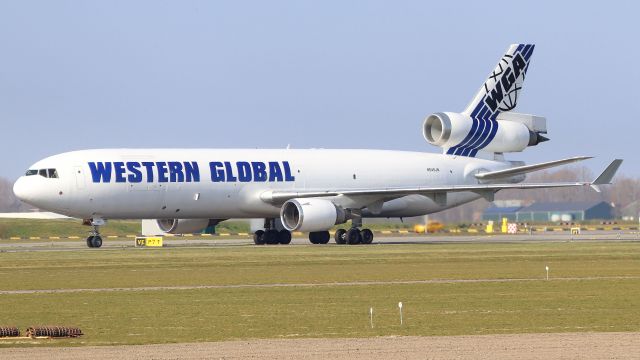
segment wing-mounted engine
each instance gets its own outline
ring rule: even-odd
[[[428,143],[443,148],[446,153],[454,155],[473,156],[480,150],[496,153],[519,152],[530,146],[549,140],[541,134],[546,134],[546,119],[540,116],[507,112],[499,114],[495,120],[480,121],[462,113],[443,112],[432,114],[426,117],[423,123],[423,136]]]
[[[290,231],[324,231],[329,229],[335,225],[343,223],[347,220],[347,215],[345,211],[329,200],[313,198],[297,198],[286,201],[281,208],[281,220],[284,228]]]

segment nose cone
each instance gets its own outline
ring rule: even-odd
[[[14,184],[13,189],[14,195],[19,199],[24,202],[29,202],[30,198],[29,190],[28,186],[24,177],[20,177]]]

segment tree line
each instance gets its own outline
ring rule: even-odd
[[[16,212],[27,211],[33,207],[21,202],[18,198],[16,198],[13,192],[13,182],[6,179],[0,177],[0,212]]]

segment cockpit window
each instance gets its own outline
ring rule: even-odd
[[[30,169],[26,171],[25,176],[39,175],[46,178],[58,178],[58,174],[56,169],[55,168],[52,168],[48,169]]]

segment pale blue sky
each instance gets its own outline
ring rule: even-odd
[[[585,164],[597,172],[616,156],[627,159],[620,172],[640,177],[640,165],[637,160],[640,124],[640,26],[637,19],[640,9],[633,1],[625,2],[524,2],[383,1],[0,1],[0,73],[1,175],[14,180],[32,163],[45,156],[76,149],[107,147],[276,147],[377,148],[440,152],[422,139],[421,126],[424,116],[436,111],[461,111],[511,43],[524,42],[537,44],[517,110],[547,116],[551,141],[507,158],[532,162],[577,155],[598,156]]]

